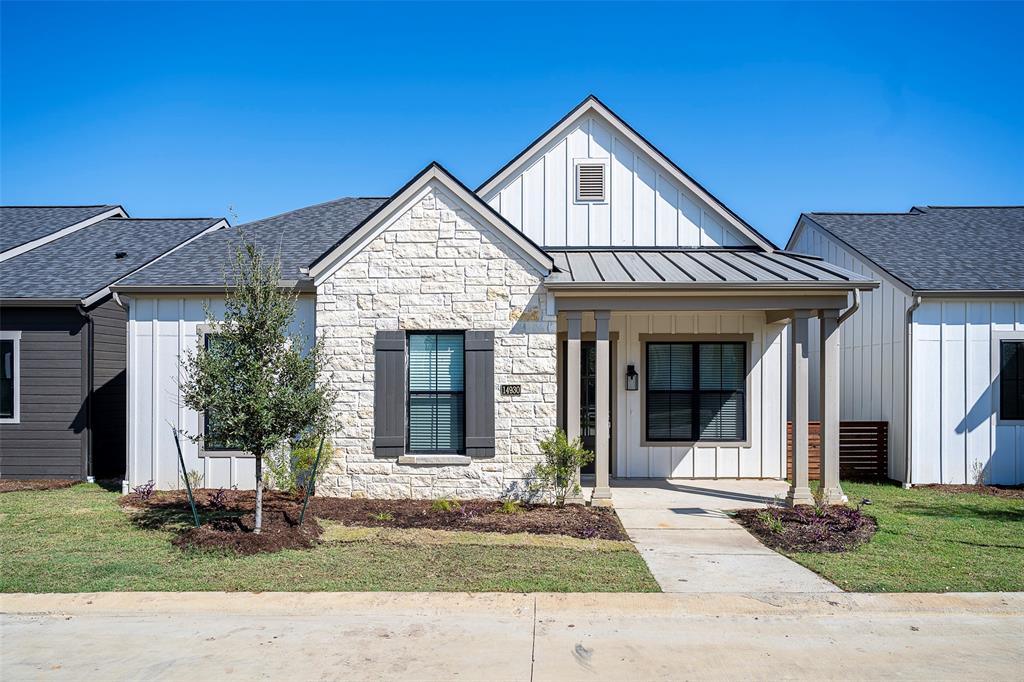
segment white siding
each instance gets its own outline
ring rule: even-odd
[[[749,245],[751,241],[731,227],[709,206],[658,169],[657,163],[621,136],[601,118],[588,114],[565,135],[540,149],[525,165],[525,170],[489,192],[484,199],[510,222],[539,244],[547,246],[670,246],[705,247]],[[586,158],[608,160],[608,202],[575,202],[574,160]]]
[[[206,322],[202,297],[186,296],[129,297],[128,346],[129,408],[128,461],[128,480],[131,487],[153,480],[160,489],[174,489],[181,485],[180,469],[172,431],[172,425],[191,435],[198,433],[199,414],[185,407],[180,398],[179,381],[184,378],[180,364],[183,354],[195,348],[197,341],[197,326]],[[229,457],[199,457],[197,443],[183,437],[181,443],[186,469],[203,473],[205,487],[233,487],[248,489],[254,488],[254,463],[251,458]],[[292,331],[312,340],[315,324],[314,301],[312,297],[301,297]],[[216,316],[223,315],[223,302],[215,300],[210,303]]]
[[[913,315],[912,385],[908,381],[905,370],[907,325],[906,312],[912,302],[907,289],[811,224],[807,224],[792,250],[814,255],[882,282],[880,289],[862,294],[862,308],[842,326],[841,417],[848,420],[888,420],[890,433],[889,477],[906,482],[906,443],[912,448],[912,484],[974,482],[976,470],[981,469],[987,482],[1010,484],[1024,482],[1024,426],[997,424],[994,401],[998,383],[992,367],[993,332],[1024,332],[1024,300],[926,299]],[[811,418],[818,418],[817,333],[812,331]],[[907,434],[906,387],[912,386],[911,434]]]
[[[926,299],[913,315],[913,372],[912,451],[913,483],[974,483],[979,472],[987,483],[1016,484],[1024,482],[1024,425],[999,423],[996,413],[996,395],[999,388],[998,371],[993,362],[994,344],[993,334],[1011,332],[1024,336],[1024,300]]]
[[[764,313],[702,312],[698,313],[612,313],[610,332],[618,335],[615,350],[616,394],[613,400],[615,419],[615,451],[612,476],[627,478],[780,478],[784,477],[786,381],[786,326],[765,324]],[[745,334],[753,337],[750,347],[750,414],[748,420],[749,445],[741,447],[727,445],[709,446],[642,446],[644,422],[641,405],[641,391],[625,391],[624,380],[627,365],[632,364],[640,371],[644,346],[640,339],[642,334]],[[584,332],[593,332],[593,317],[584,315]]]
[[[862,293],[862,308],[841,326],[841,369],[840,374],[841,420],[887,421],[889,425],[889,477],[905,481],[906,441],[906,311],[912,301],[903,287],[817,227],[808,224],[791,250],[819,256],[829,262],[881,282],[880,289]],[[817,326],[812,324],[810,339],[810,418],[816,420],[819,415],[819,337]]]

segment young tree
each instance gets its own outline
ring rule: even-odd
[[[327,433],[335,392],[318,380],[324,368],[322,345],[318,339],[307,352],[302,353],[303,339],[287,331],[294,317],[297,294],[280,288],[280,263],[275,260],[268,260],[254,244],[243,236],[235,256],[233,283],[228,283],[223,320],[218,322],[208,306],[205,313],[217,331],[208,344],[201,338],[194,352],[185,358],[186,378],[181,387],[185,405],[199,412],[209,411],[216,432],[204,436],[254,454],[256,471],[255,533],[260,533],[262,524],[263,469],[265,458],[299,434]]]
[[[577,470],[593,461],[594,453],[584,448],[580,436],[570,442],[564,430],[557,428],[551,437],[541,440],[539,444],[545,460],[535,467],[534,473],[537,479],[537,489],[547,488],[552,489],[556,506],[563,507],[570,493],[577,495],[581,492],[576,477]]]

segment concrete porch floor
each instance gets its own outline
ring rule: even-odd
[[[687,479],[637,480],[622,479],[611,482],[614,506],[623,524],[664,592],[721,592],[736,593],[767,592],[816,593],[841,591],[835,585],[763,545],[728,515],[729,510],[767,506],[785,495],[788,483],[776,480],[695,480]]]

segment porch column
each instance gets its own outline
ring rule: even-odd
[[[571,442],[580,437],[581,433],[580,379],[581,373],[581,347],[582,313],[577,311],[566,312],[567,329],[566,370],[566,377],[564,389],[566,393],[565,412],[565,427],[567,438]],[[578,503],[584,503],[582,496],[570,494],[569,502]],[[578,469],[574,475],[578,486],[580,479],[580,473]]]
[[[809,393],[808,372],[808,350],[809,320],[812,315],[810,310],[795,310],[792,317],[790,354],[791,372],[793,384],[790,394],[790,404],[793,427],[793,472],[791,484],[786,500],[788,506],[813,503],[813,498],[809,487],[808,434]]]
[[[610,384],[610,356],[609,333],[610,311],[597,311],[594,313],[596,330],[595,431],[595,465],[596,481],[591,504],[602,506],[611,505],[609,440],[610,436],[610,406],[609,402]]]
[[[821,484],[826,504],[840,504],[847,501],[840,484],[839,426],[840,418],[840,336],[838,326],[839,311],[834,309],[820,310],[820,365],[819,369],[820,385],[820,403],[819,407],[821,450]]]

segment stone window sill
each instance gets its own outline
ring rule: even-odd
[[[397,463],[409,465],[467,465],[472,462],[472,458],[464,455],[450,454],[406,454],[398,458]]]

